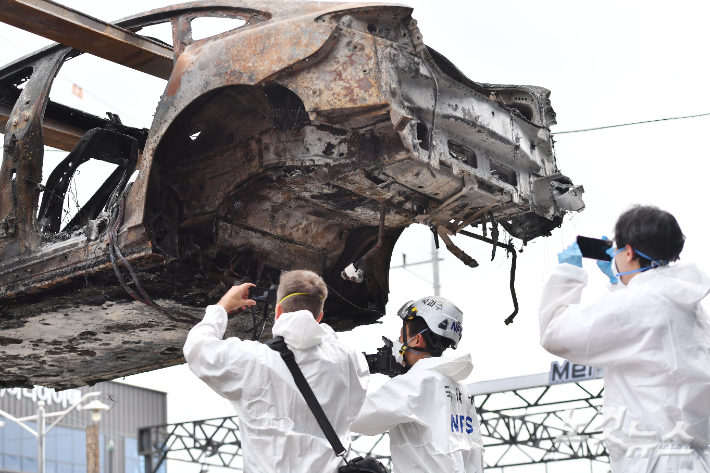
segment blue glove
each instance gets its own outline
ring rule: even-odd
[[[582,254],[577,243],[575,242],[560,253],[558,255],[558,261],[560,264],[567,263],[582,268]]]
[[[597,260],[596,263],[599,268],[609,279],[612,285],[618,283],[618,279],[615,277],[611,268],[611,261],[605,261]],[[614,252],[614,247],[611,247],[605,252],[611,256]],[[607,236],[602,236],[602,240],[609,240]]]

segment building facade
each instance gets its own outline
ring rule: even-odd
[[[166,393],[113,382],[101,382],[93,386],[61,391],[41,387],[0,389],[0,409],[17,418],[37,415],[37,403],[41,400],[45,402],[45,415],[64,410],[80,400],[84,394],[97,391],[102,393],[97,399],[111,408],[103,413],[99,423],[100,461],[101,473],[144,473],[143,458],[138,455],[138,428],[167,423],[167,397]],[[91,412],[74,410],[65,417],[45,436],[45,463],[46,473],[87,473],[86,447],[86,427],[91,424]],[[37,441],[33,435],[14,422],[0,416],[0,421],[6,422],[0,429],[0,473],[37,472]],[[47,428],[54,422],[54,417],[48,417],[45,422]],[[28,423],[29,427],[36,431],[36,423]],[[165,473],[165,465],[159,471]],[[95,398],[89,398],[85,404]]]

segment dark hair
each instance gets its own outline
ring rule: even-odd
[[[670,262],[678,260],[684,246],[685,238],[675,217],[671,214],[656,207],[636,205],[622,214],[618,219],[615,226],[615,237],[616,247],[620,249],[628,245],[657,260]],[[651,266],[651,261],[635,253],[633,259],[638,259],[641,267]]]
[[[407,322],[407,339],[408,339],[423,331],[425,331],[422,334],[425,344],[425,348],[439,350],[443,351],[453,345],[453,340],[439,335],[430,330],[423,330],[429,328],[425,320],[421,317],[415,317]],[[436,355],[435,353],[430,353],[434,356],[441,356],[441,354]],[[407,340],[404,341],[405,344]]]
[[[291,312],[299,310],[309,310],[316,319],[323,310],[323,306],[328,294],[327,286],[321,277],[312,271],[304,270],[295,270],[282,273],[279,280],[279,286],[277,292],[277,299],[282,306],[284,312]],[[296,294],[298,293],[304,293],[304,295],[294,295],[284,300],[282,299],[291,294]]]

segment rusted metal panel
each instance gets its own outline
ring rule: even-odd
[[[321,272],[323,256],[317,249],[294,244],[293,240],[279,239],[267,233],[258,232],[245,228],[219,222],[217,229],[216,241],[218,245],[228,247],[253,246],[255,250],[265,255],[264,263],[287,270],[306,269]],[[296,266],[294,260],[298,261]]]
[[[37,383],[66,387],[179,362],[188,325],[166,317],[172,310],[198,316],[205,305],[215,302],[228,285],[246,278],[264,287],[277,282],[282,269],[309,268],[321,273],[332,291],[324,307],[329,324],[340,331],[377,320],[387,304],[390,254],[405,227],[416,222],[432,227],[444,238],[472,224],[497,221],[514,237],[529,241],[560,225],[566,212],[583,209],[582,188],[558,172],[550,131],[555,119],[546,88],[483,84],[469,80],[441,55],[426,46],[410,8],[402,5],[241,0],[205,0],[156,10],[119,21],[119,26],[139,33],[142,26],[169,21],[173,27],[175,64],[148,134],[93,117],[82,116],[87,130],[104,127],[137,142],[143,151],[135,184],[119,194],[94,196],[92,217],[104,204],[105,210],[83,226],[61,229],[35,225],[37,187],[11,187],[10,171],[41,168],[41,147],[48,143],[51,120],[77,128],[73,112],[46,101],[51,79],[64,58],[78,53],[56,45],[0,69],[0,94],[16,101],[11,120],[30,109],[29,134],[9,122],[5,150],[0,178],[0,209],[5,222],[0,239],[0,346],[1,377],[9,384]],[[198,41],[192,40],[191,20],[205,16],[244,19],[243,27]],[[231,321],[228,330],[233,336],[249,337],[249,316]],[[143,289],[164,312],[129,299]],[[9,232],[18,208],[24,212],[23,232]],[[356,264],[360,283],[342,279],[342,270]],[[115,273],[110,258],[120,249],[133,273],[122,262]],[[45,108],[53,114],[42,122],[40,110]],[[80,366],[67,377],[65,366]],[[125,291],[118,281],[120,277],[130,282]],[[79,328],[88,316],[92,328]],[[21,93],[17,84],[29,77]]]
[[[0,21],[60,43],[160,78],[166,79],[170,76],[173,66],[172,50],[158,43],[106,22],[96,19],[77,11],[48,0],[0,0]]]
[[[42,132],[42,118],[48,98],[49,89],[67,53],[66,50],[44,58],[35,64],[34,72],[23,89],[7,122],[4,138],[3,159],[0,171],[0,258],[10,258],[30,252],[39,246],[41,239],[36,220],[39,192],[38,185],[42,180],[42,174],[44,147]]]

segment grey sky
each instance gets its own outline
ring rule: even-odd
[[[480,82],[539,85],[552,90],[551,100],[559,121],[552,132],[706,112],[710,112],[710,96],[700,92],[710,80],[710,68],[705,58],[710,36],[706,23],[710,5],[699,1],[657,2],[481,1],[419,0],[410,2],[426,43],[447,57],[472,79]],[[465,313],[465,336],[457,351],[472,353],[475,368],[468,382],[545,372],[554,358],[538,345],[537,306],[541,290],[559,251],[579,234],[595,237],[610,235],[616,216],[633,203],[655,204],[675,214],[688,240],[681,258],[696,262],[701,269],[710,268],[710,256],[706,248],[707,222],[704,217],[710,156],[704,141],[710,118],[706,117],[558,136],[556,146],[560,170],[585,187],[586,211],[566,219],[562,229],[530,243],[518,260],[517,290],[521,309],[514,324],[505,327],[502,320],[513,310],[507,285],[510,262],[502,251],[490,263],[490,246],[461,237],[453,240],[482,264],[475,270],[469,269],[443,249],[441,269],[442,295],[454,301]],[[128,124],[148,127],[165,82],[87,55],[67,63],[52,92],[52,99],[102,115],[107,111],[118,112]],[[189,372],[185,365],[126,378],[127,383],[168,391],[170,422],[233,414],[232,410]],[[393,313],[405,301],[431,294],[431,285],[397,268],[391,272],[390,305],[382,324],[359,328],[343,336],[366,352],[379,346],[381,335],[397,337],[400,323]],[[108,21],[171,3],[154,0],[109,2],[66,0],[59,2]],[[47,43],[42,39],[0,23],[0,61],[4,64]],[[430,232],[421,226],[407,229],[394,251],[393,264],[401,264],[401,252],[412,262],[429,258]],[[591,280],[584,299],[589,302],[605,291],[604,278],[593,263],[585,262]],[[78,195],[90,195],[94,173],[106,172],[99,167],[88,169],[80,177]],[[431,278],[431,267],[426,264],[415,269],[423,278]],[[73,82],[84,89],[83,100],[71,94]],[[58,160],[64,153],[47,153],[47,163]],[[197,473],[198,466],[191,466],[183,471]],[[373,379],[373,385],[380,385],[383,379]]]

